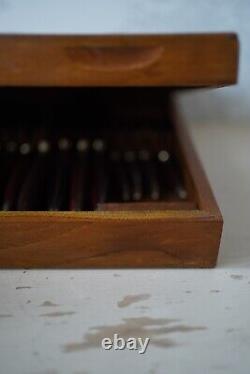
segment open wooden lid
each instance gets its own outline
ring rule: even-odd
[[[230,33],[222,34],[188,34],[166,35],[120,35],[84,36],[0,35],[0,86],[138,86],[194,87],[211,86],[223,86],[233,84],[237,81],[238,51],[237,35]]]

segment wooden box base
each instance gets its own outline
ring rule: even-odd
[[[175,142],[175,147],[182,167],[190,197],[189,201],[145,203],[109,203],[100,206],[97,211],[68,212],[0,212],[0,268],[108,268],[115,267],[119,268],[166,267],[211,267],[215,266],[218,253],[223,223],[222,218],[201,165],[185,129],[172,107],[171,112],[172,131]],[[149,112],[154,113],[158,106],[152,105]]]

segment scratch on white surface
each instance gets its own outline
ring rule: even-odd
[[[123,308],[127,307],[132,304],[149,299],[150,298],[150,294],[138,294],[136,295],[127,295],[120,301],[117,304],[119,308]]]
[[[10,318],[14,316],[11,314],[0,314],[0,318]]]
[[[48,300],[46,301],[44,301],[41,305],[40,303],[40,307],[55,307],[59,306],[59,304],[54,303]]]
[[[235,274],[231,274],[231,278],[235,280],[242,280],[243,279],[243,275]]]
[[[70,316],[74,314],[75,314],[77,313],[73,311],[61,312],[57,311],[59,312],[55,312],[40,314],[40,317],[53,317],[53,318],[66,316]]]

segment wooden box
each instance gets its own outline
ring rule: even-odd
[[[36,127],[47,107],[56,107],[61,114],[56,126],[60,129],[60,120],[64,123],[61,132],[65,131],[65,120],[71,130],[78,122],[77,129],[82,127],[89,136],[106,138],[114,149],[140,151],[146,147],[169,147],[178,159],[178,166],[187,194],[183,199],[171,196],[165,199],[128,202],[120,201],[105,201],[94,210],[72,211],[39,210],[29,211],[0,211],[0,268],[42,268],[181,267],[215,267],[218,253],[223,223],[221,215],[203,170],[185,128],[178,116],[173,97],[176,88],[214,87],[234,84],[237,79],[238,49],[237,37],[233,34],[210,34],[179,35],[59,36],[28,36],[1,35],[0,40],[0,93],[2,108],[2,127],[8,127],[10,118],[15,114],[15,118],[21,118],[23,109],[33,112],[32,126]],[[48,125],[53,128],[54,124],[53,118]],[[10,130],[15,133],[15,125]],[[6,146],[2,137],[2,147]]]

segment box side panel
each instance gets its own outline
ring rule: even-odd
[[[0,268],[92,268],[99,267],[103,268],[118,267],[210,267],[215,266],[221,233],[221,222],[217,221],[212,218],[175,218],[138,220],[130,219],[121,220],[97,219],[93,220],[89,219],[62,220],[58,219],[35,220],[28,216],[21,220],[9,219],[1,216],[0,229]]]

